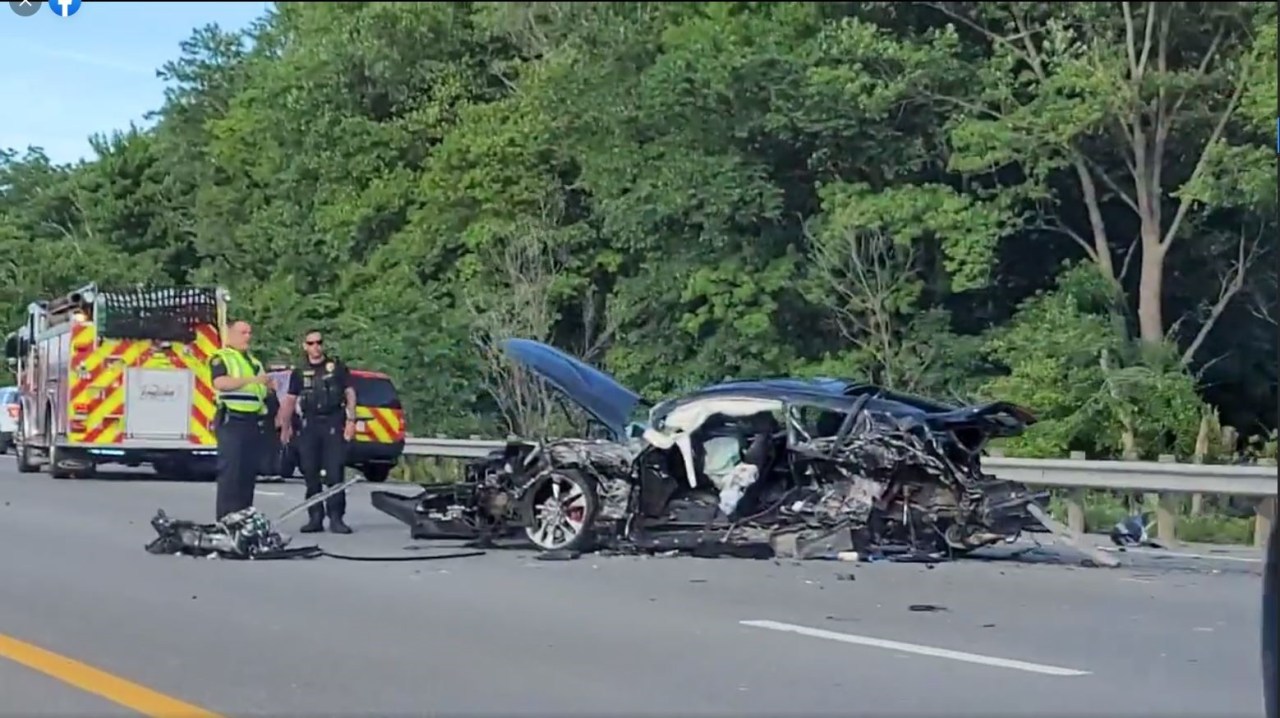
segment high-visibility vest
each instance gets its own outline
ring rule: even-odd
[[[265,414],[267,410],[265,399],[269,390],[265,385],[251,384],[232,391],[218,391],[217,401],[229,411],[251,414]],[[227,368],[227,375],[234,378],[242,378],[256,376],[262,368],[260,362],[233,348],[225,347],[218,350],[214,356],[222,359]]]

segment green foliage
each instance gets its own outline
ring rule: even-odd
[[[1179,364],[1137,345],[1115,327],[1116,298],[1111,286],[1091,267],[1084,264],[1064,271],[1056,288],[1027,300],[1004,329],[993,332],[986,348],[994,360],[1008,368],[1008,373],[989,382],[983,392],[1035,408],[1040,420],[1025,435],[1008,441],[1009,453],[1037,457],[1057,457],[1073,450],[1088,450],[1098,459],[1106,456],[1154,459],[1160,453],[1190,455],[1204,408],[1191,376]]]
[[[299,333],[312,325],[326,329],[349,362],[390,372],[402,389],[414,433],[501,435],[541,409],[498,400],[512,380],[493,356],[492,341],[514,333],[548,340],[607,369],[650,398],[725,378],[787,374],[856,376],[957,401],[996,396],[1027,404],[1044,420],[1009,450],[1032,455],[1191,452],[1206,399],[1250,437],[1275,428],[1275,363],[1255,360],[1271,350],[1274,329],[1251,301],[1274,290],[1260,260],[1273,250],[1275,168],[1269,156],[1275,87],[1275,8],[1253,4],[1166,7],[1171,65],[1132,77],[1124,13],[1115,6],[949,3],[944,7],[875,3],[282,3],[245,34],[200,27],[161,72],[170,87],[154,128],[95,138],[96,159],[75,166],[53,167],[39,151],[0,154],[0,319],[15,327],[27,303],[89,281],[208,281],[230,287],[235,313],[252,320],[265,353],[283,358],[297,351]],[[1168,230],[1182,198],[1195,199],[1155,269],[1139,272],[1148,249],[1127,244],[1140,229],[1125,133],[1158,98],[1181,98],[1153,166],[1162,171],[1160,230]],[[1226,286],[1243,237],[1250,238],[1247,266]],[[1152,276],[1162,339],[1150,340]],[[1194,70],[1222,31],[1205,74]],[[1223,286],[1237,288],[1220,311],[1214,307]]]

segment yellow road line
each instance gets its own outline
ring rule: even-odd
[[[99,696],[151,718],[223,718],[217,714],[160,693],[86,664],[5,635],[0,634],[0,657],[6,658],[82,690]]]

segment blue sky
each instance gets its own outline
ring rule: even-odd
[[[183,2],[161,3],[84,1],[76,14],[64,19],[45,7],[27,18],[11,12],[6,0],[0,6],[0,107],[4,107],[0,131],[0,148],[26,149],[27,145],[41,146],[54,162],[70,162],[93,158],[88,136],[127,128],[131,122],[145,126],[144,115],[162,105],[164,84],[155,75],[156,68],[179,55],[179,44],[194,28],[213,21],[225,29],[242,29],[266,12],[270,2]]]

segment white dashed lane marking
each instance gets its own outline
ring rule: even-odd
[[[964,652],[947,649],[844,633],[768,620],[742,620],[740,625],[796,634],[849,644],[885,649],[900,652],[946,659],[988,666],[1062,677],[1090,675],[1087,671]]]

